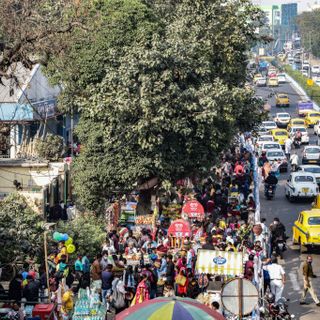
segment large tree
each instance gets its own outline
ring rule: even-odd
[[[320,57],[320,9],[319,9],[308,12],[304,12],[298,16],[297,21],[298,26],[300,31],[303,45],[306,50],[310,50],[315,57]]]
[[[0,202],[0,263],[8,263],[12,262],[17,258],[19,262],[24,260],[27,256],[41,257],[43,250],[43,232],[44,222],[41,216],[32,209],[28,204],[27,200],[21,195],[13,193]],[[42,258],[37,262],[43,262],[43,255]]]
[[[20,11],[10,5],[10,0],[2,0],[5,5],[0,13],[0,19],[7,11],[24,31],[20,37],[4,23],[0,24],[0,35],[6,35],[4,55],[7,59],[0,60],[0,70],[6,71],[7,65],[19,59],[31,64],[39,57],[48,62],[47,71],[53,81],[63,84],[64,91],[60,99],[60,107],[68,112],[81,112],[81,119],[77,129],[77,134],[82,145],[80,157],[75,161],[73,182],[79,199],[87,208],[95,209],[103,204],[106,197],[115,192],[130,190],[152,178],[174,181],[179,178],[198,175],[208,170],[222,150],[227,147],[237,131],[250,129],[259,117],[259,109],[253,97],[253,91],[245,86],[247,52],[255,39],[255,32],[261,13],[247,0],[91,0],[84,1],[68,0],[66,8],[62,5],[64,1],[41,0],[26,0],[25,7],[31,9]],[[24,18],[31,23],[33,31],[28,32]],[[49,30],[47,42],[42,31]],[[34,20],[41,22],[37,30]],[[36,37],[29,38],[34,32]]]
[[[135,186],[155,177],[161,180],[174,181],[179,178],[196,175],[210,168],[222,150],[226,148],[236,133],[240,130],[250,129],[257,121],[259,112],[251,90],[245,87],[247,51],[255,37],[255,27],[254,22],[259,14],[248,1],[218,1],[183,0],[170,3],[170,8],[155,6],[151,0],[140,8],[146,12],[150,11],[152,28],[144,28],[145,20],[134,25],[135,32],[128,42],[110,44],[104,64],[103,79],[98,83],[88,84],[81,94],[73,97],[73,102],[81,111],[81,119],[77,129],[77,133],[83,146],[80,156],[75,163],[75,190],[81,200],[87,207],[94,209],[101,204],[107,196],[116,191],[132,190]],[[129,21],[137,16],[135,12],[130,12],[125,18]],[[114,34],[112,28],[108,32]],[[116,1],[124,3],[129,1]]]

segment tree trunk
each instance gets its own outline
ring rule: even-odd
[[[139,215],[145,215],[150,214],[151,208],[151,200],[152,190],[154,189],[147,189],[145,190],[141,190],[140,192],[139,199],[136,210],[136,214]]]

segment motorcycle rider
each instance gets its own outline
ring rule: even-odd
[[[272,192],[274,193],[276,189],[276,186],[278,182],[278,180],[274,171],[270,171],[270,172],[266,179],[265,180],[265,193],[267,193],[270,186],[272,186]]]
[[[277,247],[277,243],[278,241],[282,241],[284,245],[284,249],[285,251],[286,235],[286,230],[284,225],[280,222],[279,218],[275,217],[273,222],[270,226],[271,238],[271,243],[272,249],[271,247],[271,252]]]
[[[301,133],[300,129],[297,129],[296,134],[295,132],[294,143],[296,147],[299,146],[300,146],[302,137],[302,133]]]

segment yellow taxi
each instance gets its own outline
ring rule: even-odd
[[[304,247],[311,247],[320,246],[320,209],[313,209],[311,210],[307,210],[300,212],[298,219],[294,222],[293,229],[293,244],[300,244],[300,250],[302,251]]]
[[[300,118],[292,118],[289,123],[287,127],[288,132],[293,127],[299,127],[303,126],[306,127],[306,124],[304,119]]]
[[[316,123],[319,119],[320,121],[320,112],[316,111],[310,111],[306,114],[305,118],[306,126],[309,127],[313,127]]]
[[[278,142],[280,145],[284,145],[286,140],[288,139],[288,131],[285,129],[271,129],[270,132],[274,139],[274,141]]]
[[[276,77],[270,77],[272,78],[268,78],[267,85],[270,87],[277,87],[279,85],[278,80],[278,78]]]
[[[256,83],[256,82],[259,78],[263,77],[262,74],[258,73],[256,74],[255,74],[253,78],[253,82]]]
[[[289,98],[287,94],[282,93],[278,93],[278,95],[277,93],[275,97],[276,99],[276,107],[289,107],[290,105]]]

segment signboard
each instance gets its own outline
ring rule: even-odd
[[[225,275],[238,276],[243,274],[243,252],[228,252],[222,251],[212,250],[198,249],[198,254],[196,266],[196,271],[199,273],[203,273]]]
[[[196,200],[192,200],[187,202],[186,203],[183,207],[181,212],[187,214],[189,218],[194,219],[203,219],[205,214],[203,206]]]
[[[180,238],[185,237],[190,237],[191,235],[191,231],[190,226],[188,222],[182,219],[178,219],[171,224],[168,230],[168,235],[174,237]]]
[[[34,120],[44,119],[45,118],[49,118],[55,116],[55,115],[57,111],[57,103],[56,99],[51,99],[49,100],[32,103],[33,107],[37,110],[33,112],[33,116]]]

